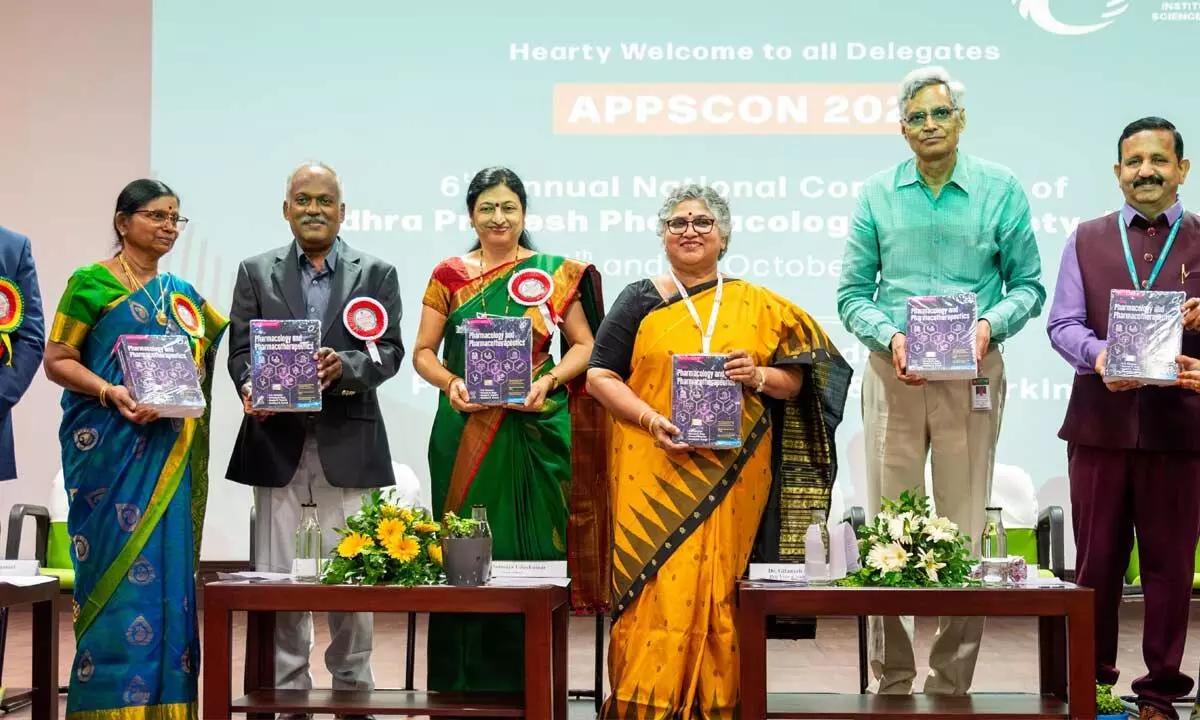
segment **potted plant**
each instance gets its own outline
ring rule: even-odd
[[[485,584],[490,576],[492,556],[492,537],[485,533],[486,526],[474,519],[461,518],[452,512],[446,512],[443,519],[442,552],[446,582],[455,586],[479,586]]]
[[[1112,694],[1112,685],[1097,684],[1096,691],[1096,710],[1098,720],[1123,720],[1129,717],[1128,710],[1123,702]]]

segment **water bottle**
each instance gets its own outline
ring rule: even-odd
[[[805,540],[805,575],[809,584],[820,585],[829,583],[828,549],[829,545],[829,538],[825,510],[813,510],[811,514],[811,523],[806,531]]]
[[[480,504],[472,505],[471,512],[471,519],[477,522],[473,537],[491,537],[490,527],[488,523],[486,507]]]
[[[322,545],[322,532],[318,518],[317,507],[315,503],[304,503],[302,507],[301,520],[295,533],[295,552],[292,570],[292,574],[296,579],[314,581],[319,578],[321,562],[324,556]]]
[[[981,579],[984,586],[998,586],[1006,584],[1008,560],[1006,532],[1002,520],[1002,511],[1000,507],[987,507],[984,528],[980,538],[980,547]]]

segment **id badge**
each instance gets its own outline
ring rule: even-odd
[[[974,378],[970,381],[971,395],[971,411],[986,412],[991,411],[992,407],[991,400],[991,390],[988,377]]]

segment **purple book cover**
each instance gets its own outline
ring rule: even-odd
[[[194,418],[203,415],[206,405],[189,339],[183,335],[123,335],[118,339],[117,352],[125,384],[136,402],[154,408],[162,417],[181,418]]]
[[[319,320],[269,320],[257,319],[250,322],[251,356],[251,405],[255,409],[283,412],[319,412],[322,407],[322,393],[317,375],[317,362],[314,356],[320,346],[321,324]]]
[[[742,394],[739,384],[726,377],[724,367],[728,359],[724,354],[675,354],[673,358],[672,389],[672,422],[682,432],[677,441],[695,447],[736,448],[741,446]]]
[[[959,293],[951,295],[910,297],[907,301],[907,321],[906,322],[907,373],[932,380],[970,379],[976,377],[978,372],[975,357],[975,330],[977,315],[976,297],[974,293]]]
[[[1174,384],[1179,370],[1175,358],[1181,353],[1183,330],[1181,307],[1187,298],[1184,291],[1148,291],[1113,289],[1110,294],[1109,320],[1107,334],[1107,351],[1104,372],[1104,378],[1136,380],[1149,384],[1162,385]]]
[[[531,388],[532,376],[532,323],[529,317],[508,317],[489,316],[468,319],[465,324],[466,338],[465,380],[470,402],[486,405],[523,404]]]

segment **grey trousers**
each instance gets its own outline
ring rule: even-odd
[[[346,518],[361,509],[361,490],[334,487],[328,484],[319,460],[315,438],[310,436],[306,441],[298,468],[290,484],[282,488],[254,488],[254,499],[256,510],[256,569],[261,572],[290,572],[295,554],[295,533],[301,519],[301,503],[316,502],[323,539],[322,555],[327,556],[340,540],[334,528],[345,527]],[[331,641],[325,653],[325,664],[331,674],[333,689],[374,689],[374,680],[370,664],[373,636],[373,613],[331,613],[327,615]],[[312,613],[276,613],[275,647],[276,689],[312,689],[313,683],[309,660],[314,643]]]

